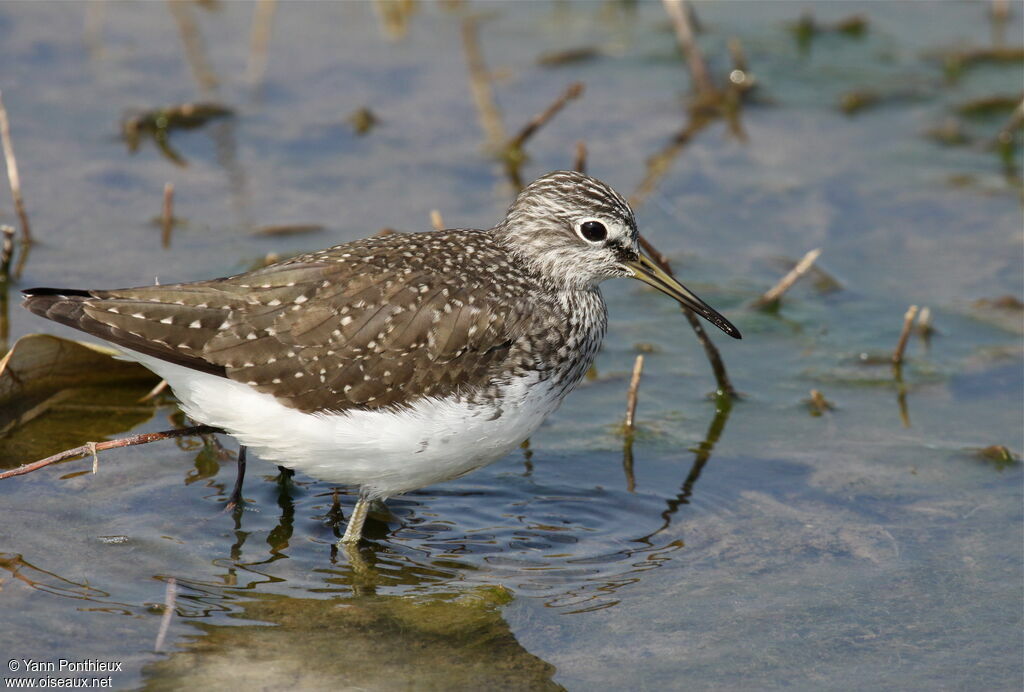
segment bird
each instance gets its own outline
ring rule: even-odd
[[[340,544],[358,544],[371,503],[462,476],[500,459],[531,436],[589,370],[607,329],[607,308],[599,287],[606,278],[630,277],[654,287],[739,340],[740,330],[641,252],[635,215],[627,201],[607,184],[577,171],[552,171],[520,191],[503,220],[491,229],[453,229],[371,236],[280,261],[257,270],[210,280],[109,290],[45,288],[24,289],[24,307],[34,313],[106,341],[168,382],[186,416],[234,436],[240,444],[239,472],[232,501],[240,501],[246,449],[263,459],[330,483],[358,487],[358,496]]]

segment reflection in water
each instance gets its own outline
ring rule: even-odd
[[[635,492],[636,486],[634,468],[633,443],[634,437],[631,433],[625,436],[623,451],[623,468],[626,481],[626,490],[631,493]]]
[[[909,428],[911,425],[907,400],[907,388],[903,379],[902,368],[900,364],[893,365],[893,373],[897,391],[897,400],[901,421],[904,428]]]
[[[220,625],[195,623],[204,635],[187,645],[185,649],[143,669],[147,690],[218,689],[229,679],[233,688],[246,689],[364,689],[562,689],[551,680],[556,668],[522,648],[501,615],[501,608],[512,600],[510,593],[500,587],[479,587],[468,591],[437,593],[427,597],[297,598],[263,594],[239,603],[238,617],[267,624]]]
[[[227,177],[233,207],[238,223],[242,228],[251,229],[254,225],[249,215],[248,208],[248,199],[246,191],[246,174],[238,159],[236,137],[236,120],[231,117],[214,122],[208,130],[215,147],[216,157],[218,163],[224,170]]]
[[[65,598],[93,602],[96,606],[79,608],[83,611],[99,612],[135,616],[143,615],[149,612],[149,604],[129,604],[112,600],[112,594],[91,586],[85,582],[78,582],[64,578],[53,572],[38,567],[24,559],[21,554],[0,553],[0,569],[9,572],[11,577],[23,583],[32,589]],[[122,537],[109,537],[115,540]]]
[[[662,526],[654,532],[640,539],[645,542],[670,526],[673,517],[681,505],[688,504],[694,487],[711,455],[714,447],[720,438],[723,432],[733,405],[733,399],[727,395],[718,395],[716,399],[716,411],[704,439],[696,449],[694,462],[681,488],[681,492],[675,497],[667,501],[667,508],[661,515],[663,522]]]

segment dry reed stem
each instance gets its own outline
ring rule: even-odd
[[[993,43],[998,46],[1003,44],[1005,40],[1005,33],[1006,25],[1010,17],[1010,9],[1009,0],[992,0],[990,8],[990,16],[992,24],[992,31]]]
[[[904,316],[904,321],[897,344],[892,356],[892,361],[895,366],[900,366],[903,361],[904,354],[913,324],[918,312],[918,305],[911,305],[906,312]]]
[[[222,433],[221,429],[209,426],[201,425],[188,428],[171,430],[152,433],[144,433],[124,438],[95,443],[90,442],[75,448],[65,450],[46,458],[0,473],[0,480],[29,473],[52,464],[69,459],[111,449],[148,443],[190,435],[198,435],[206,433]]]
[[[217,87],[219,81],[206,58],[205,50],[198,26],[191,13],[191,3],[186,0],[166,0],[169,9],[177,25],[184,48],[185,56],[193,75],[203,92],[211,91]]]
[[[0,138],[5,158],[9,183],[16,212],[20,222],[22,235],[21,242],[23,246],[31,245],[33,241],[31,230],[21,190],[20,177],[11,139],[8,115],[3,102],[2,91],[0,91]]]
[[[644,363],[644,355],[638,355],[635,361],[627,396],[627,403],[624,427],[627,433],[632,432],[635,428],[635,416],[638,399],[638,391]]]
[[[587,161],[588,153],[586,145],[583,140],[576,141],[575,149],[574,170],[580,173],[586,174]]]
[[[484,132],[487,147],[493,151],[499,151],[506,139],[501,113],[497,106],[491,86],[490,76],[479,45],[477,19],[469,17],[464,20],[462,26],[462,36],[468,71],[471,91],[477,109],[481,127]]]
[[[430,216],[431,224],[434,229],[439,231],[445,229],[444,221],[440,210],[435,209],[430,211]]]
[[[763,308],[774,306],[789,289],[805,274],[809,271],[822,252],[821,248],[808,251],[799,262],[775,285],[754,302],[754,307]]]
[[[917,320],[917,329],[920,336],[926,340],[934,333],[934,328],[932,322],[932,315],[929,307],[923,307],[919,312]]]
[[[673,25],[679,45],[687,61],[696,92],[700,95],[713,94],[717,91],[711,78],[702,53],[695,40],[693,28],[690,19],[690,11],[684,0],[662,0],[665,9]]]
[[[635,210],[652,194],[657,185],[669,170],[676,157],[695,135],[713,122],[715,118],[704,115],[696,117],[691,113],[690,118],[686,126],[676,133],[664,148],[647,159],[645,176],[634,192],[628,199],[630,206]]]
[[[567,87],[565,91],[540,114],[531,119],[507,144],[507,148],[512,150],[521,149],[528,139],[532,136],[571,101],[580,97],[584,92],[584,84],[580,82],[574,82]]]
[[[821,391],[816,389],[811,389],[809,403],[813,414],[822,415],[834,409],[833,404],[826,399]]]
[[[174,609],[176,600],[176,579],[173,577],[169,577],[166,582],[165,603],[160,625],[154,647],[154,651],[160,652],[163,646],[164,640],[174,613]]]
[[[169,248],[171,243],[171,238],[174,222],[173,210],[174,190],[174,184],[171,182],[167,182],[164,187],[163,194],[161,221],[161,225],[162,233],[161,240],[163,248]]]
[[[1005,21],[1009,18],[1010,14],[1009,0],[992,0],[991,5],[991,13],[993,17],[1000,21]]]
[[[272,22],[276,7],[276,0],[260,0],[254,8],[250,34],[250,48],[246,76],[246,82],[256,90],[260,87],[264,78],[267,62],[268,53],[267,49],[271,33]]]
[[[147,394],[137,400],[138,403],[143,403],[152,400],[169,386],[167,380],[163,379],[152,388]]]
[[[719,351],[708,335],[696,314],[686,306],[680,306],[684,315],[690,324],[703,348],[711,366],[718,388],[718,393],[732,399],[740,398],[731,382]],[[641,245],[655,263],[659,265],[665,272],[674,277],[670,264],[665,256],[652,244],[641,236],[639,240]]]
[[[664,255],[644,237],[638,234],[638,241],[642,249],[663,268],[670,273],[670,264],[668,258]]]

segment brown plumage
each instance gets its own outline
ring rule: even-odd
[[[303,412],[401,406],[423,396],[479,395],[492,387],[496,371],[506,366],[535,367],[569,338],[567,323],[552,318],[557,306],[537,295],[536,287],[542,279],[512,257],[510,248],[494,233],[467,229],[368,238],[290,259],[250,273],[210,281],[109,290],[30,289],[24,305],[33,312],[133,350],[197,370],[244,382]],[[537,331],[538,322],[549,326]]]

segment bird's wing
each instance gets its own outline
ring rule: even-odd
[[[409,275],[393,264],[386,270],[369,263],[339,270],[337,265],[315,263],[282,267],[259,275],[260,284],[247,277],[250,304],[231,311],[227,326],[215,334],[203,347],[203,359],[224,367],[228,377],[246,383],[302,410],[342,410],[403,406],[423,397],[441,397],[457,393],[471,394],[491,385],[493,367],[507,359],[516,339],[527,331],[536,314],[526,300],[499,303],[486,297],[486,287],[461,285],[453,279],[417,266]]]
[[[540,310],[522,290],[523,298],[510,299],[507,287],[500,301],[489,297],[494,291],[475,275],[427,267],[422,254],[379,253],[380,244],[349,244],[358,261],[339,261],[337,255],[311,254],[234,277],[192,283],[110,290],[31,289],[25,304],[30,310],[131,349],[184,366],[241,381],[303,411],[365,409],[407,405],[418,398],[475,393],[493,384],[493,369],[509,358],[514,342],[534,325]]]

